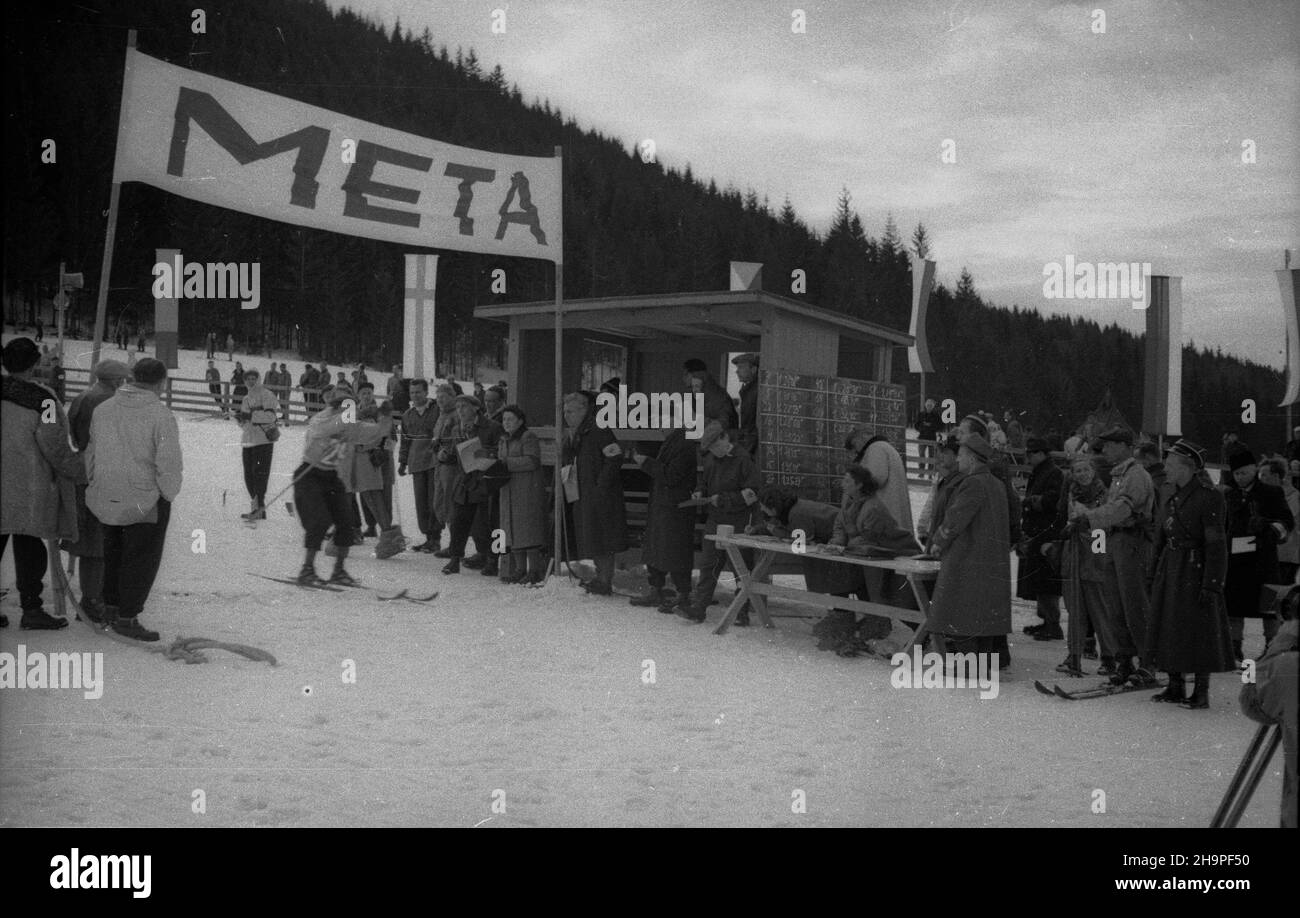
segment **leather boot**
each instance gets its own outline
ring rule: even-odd
[[[1181,703],[1186,699],[1185,684],[1183,674],[1176,672],[1169,672],[1169,685],[1163,691],[1152,696],[1152,701],[1158,702]]]
[[[1126,684],[1135,671],[1132,658],[1127,656],[1122,656],[1117,658],[1115,672],[1110,678],[1110,683],[1117,686]]]
[[[629,600],[629,605],[637,607],[657,607],[669,600],[663,589],[652,587],[647,593],[641,596],[633,597]]]
[[[1209,689],[1209,673],[1195,673],[1193,694],[1182,702],[1182,706],[1188,709],[1209,709],[1208,699]]]

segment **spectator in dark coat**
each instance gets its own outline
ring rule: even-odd
[[[1049,458],[1046,440],[1034,438],[1026,442],[1026,460],[1032,468],[1022,507],[1022,538],[1017,547],[1018,562],[1017,597],[1036,602],[1041,625],[1026,627],[1025,633],[1043,641],[1063,639],[1064,635],[1060,626],[1061,581],[1041,549],[1055,537],[1055,522],[1064,483],[1064,474]]]
[[[759,441],[758,426],[758,381],[759,355],[752,353],[746,353],[733,358],[732,363],[737,367],[737,375],[741,383],[739,415],[739,429],[740,445],[753,456],[757,455]]]
[[[596,564],[596,576],[582,584],[587,592],[599,595],[611,595],[616,553],[628,549],[626,513],[621,475],[623,451],[610,431],[597,426],[589,397],[580,391],[565,396],[563,408],[566,427],[562,458],[570,482],[576,482],[577,498],[571,500],[578,558],[591,558]]]
[[[1229,461],[1232,479],[1225,490],[1227,536],[1230,546],[1246,547],[1248,538],[1253,543],[1246,551],[1229,552],[1228,568],[1224,591],[1234,652],[1238,660],[1244,660],[1243,652],[1244,618],[1262,618],[1265,642],[1271,639],[1277,628],[1276,615],[1260,611],[1260,597],[1263,584],[1280,582],[1277,547],[1287,539],[1296,524],[1281,488],[1260,482],[1255,456],[1245,448],[1232,452]]]
[[[698,359],[691,359],[684,363],[684,382],[690,392],[704,394],[704,414],[706,422],[717,422],[728,430],[733,430],[739,425],[739,418],[731,397],[708,370],[705,363]]]
[[[428,382],[422,378],[409,381],[412,403],[402,416],[398,464],[398,476],[405,476],[409,471],[412,477],[418,527],[425,539],[422,543],[413,547],[412,551],[432,553],[439,549],[444,522],[439,518],[434,501],[437,461],[435,455],[434,433],[441,411],[428,397]]]
[[[934,455],[935,447],[934,441],[938,440],[942,425],[941,414],[935,409],[936,403],[933,398],[927,398],[924,403],[924,409],[917,414],[916,424],[918,440],[922,441],[920,445],[920,457],[929,458]]]
[[[497,560],[491,549],[491,527],[489,523],[489,493],[480,471],[466,470],[462,461],[458,463],[451,495],[454,508],[451,520],[451,553],[449,562],[443,569],[444,574],[459,573],[467,540],[472,534],[475,544],[475,555],[465,560],[465,567],[481,568],[484,576],[496,576],[500,570]],[[483,417],[479,400],[471,396],[461,395],[454,400],[459,424],[459,442],[466,442],[477,438],[480,444],[475,458],[496,457],[503,429],[500,425]]]
[[[691,576],[694,564],[694,535],[696,515],[694,508],[677,506],[690,497],[696,486],[698,450],[686,439],[684,429],[674,429],[662,443],[657,455],[652,457],[636,452],[632,458],[650,478],[646,528],[642,545],[642,558],[647,567],[650,590],[646,595],[632,598],[629,603],[634,606],[655,606],[666,612],[673,612],[676,603],[688,603],[691,587]],[[676,591],[675,596],[665,593],[664,586],[670,574]]]
[[[540,442],[535,433],[528,428],[524,411],[518,405],[507,405],[499,412],[504,434],[499,444],[498,455],[509,471],[510,477],[499,493],[499,519],[510,552],[509,571],[502,569],[501,578],[513,583],[540,583],[545,575],[542,563],[542,548],[548,540],[546,525],[546,486],[548,477],[542,468]]]
[[[1207,709],[1210,673],[1233,670],[1232,649],[1227,626],[1223,593],[1229,548],[1224,523],[1224,497],[1197,474],[1204,466],[1204,449],[1181,439],[1167,453],[1167,473],[1174,487],[1158,526],[1156,547],[1157,559],[1153,580],[1151,610],[1146,642],[1155,666],[1170,673],[1167,689],[1152,697],[1154,701],[1181,703],[1188,708]],[[1194,693],[1190,699],[1185,694],[1184,673],[1195,673]]]
[[[703,486],[695,496],[709,500],[705,534],[716,534],[719,525],[729,525],[742,532],[750,521],[753,509],[758,500],[757,491],[763,483],[761,474],[749,453],[736,448],[736,433],[713,421],[706,429],[701,444],[706,453],[703,465]],[[726,552],[711,541],[705,539],[701,562],[700,575],[691,606],[677,611],[678,616],[695,623],[703,622],[721,573],[730,563]],[[734,620],[737,625],[748,625],[747,608]]]

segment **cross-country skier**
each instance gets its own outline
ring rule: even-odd
[[[341,460],[350,460],[349,447],[363,434],[355,417],[355,407],[350,390],[345,385],[327,387],[322,394],[326,406],[309,420],[305,436],[303,462],[295,472],[294,496],[297,512],[305,531],[305,559],[297,579],[300,584],[309,586],[322,583],[314,568],[315,558],[321,547],[325,534],[332,524],[334,528],[333,542],[337,550],[336,561],[329,582],[347,586],[358,585],[343,567],[350,547],[358,541],[346,491],[337,471]]]

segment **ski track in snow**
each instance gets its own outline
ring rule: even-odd
[[[275,653],[276,669],[215,649],[205,665],[185,665],[98,636],[78,624],[56,633],[19,631],[16,591],[3,600],[12,626],[0,632],[0,650],[103,652],[104,697],[87,701],[77,689],[0,690],[0,826],[258,826],[432,825],[497,827],[570,825],[1201,826],[1207,823],[1256,727],[1237,710],[1235,677],[1215,676],[1209,713],[1150,704],[1145,693],[1071,704],[1036,694],[1032,680],[1089,685],[1054,673],[1064,642],[1037,643],[1018,634],[1034,617],[1027,603],[1014,606],[1013,666],[996,699],[980,701],[975,690],[893,690],[887,663],[817,651],[806,608],[774,603],[778,626],[711,634],[720,606],[703,628],[609,597],[588,597],[568,581],[529,591],[471,573],[445,578],[438,559],[408,552],[383,562],[372,559],[373,539],[348,562],[352,573],[383,593],[442,594],[429,605],[377,602],[373,591],[309,592],[248,577],[246,571],[293,577],[301,560],[301,527],[279,504],[254,531],[240,524],[246,501],[234,424],[180,413],[186,480],[173,512],[162,569],[143,619],[168,641],[181,634],[249,644]],[[1241,824],[1275,826],[1280,794],[1279,754]],[[285,485],[301,454],[302,426],[287,428],[275,449],[271,494]],[[409,479],[398,480],[405,533],[413,534],[415,514]],[[203,354],[183,351],[181,376],[202,376]],[[1246,650],[1263,648],[1258,625],[1252,622]],[[196,528],[206,534],[206,554],[190,550]],[[1106,813],[1091,812],[1096,789],[1106,793]],[[344,660],[355,662],[356,684],[343,683]],[[206,814],[190,810],[195,790],[206,796]],[[12,561],[5,557],[0,582],[13,587]],[[791,812],[796,790],[806,796],[806,813]],[[655,683],[641,681],[646,659],[655,663]],[[285,354],[283,359],[297,377],[303,363]],[[69,342],[68,355],[87,349],[84,342]],[[244,359],[264,372],[268,358]],[[369,372],[381,392],[387,377]]]

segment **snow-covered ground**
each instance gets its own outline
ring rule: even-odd
[[[253,531],[238,520],[246,504],[235,424],[179,413],[186,467],[161,573],[143,620],[170,641],[180,634],[250,644],[275,653],[276,668],[213,649],[206,664],[188,665],[109,640],[75,623],[59,633],[19,631],[16,593],[3,600],[12,627],[0,632],[0,650],[103,652],[104,697],[89,701],[76,689],[0,690],[0,825],[515,825],[1204,826],[1256,727],[1238,712],[1234,677],[1214,677],[1210,712],[1192,712],[1148,702],[1148,692],[1074,704],[1040,696],[1031,680],[1055,681],[1064,646],[1019,638],[1033,611],[1017,603],[1012,667],[996,698],[982,701],[975,690],[894,690],[885,662],[817,651],[808,609],[774,602],[778,629],[733,629],[723,637],[616,597],[588,597],[566,580],[532,591],[473,574],[442,576],[440,559],[407,553],[379,562],[363,548],[348,567],[374,589],[440,595],[431,605],[378,601],[373,591],[307,592],[249,575],[292,576],[300,563],[301,529],[281,504]],[[1278,754],[1242,825],[1276,825],[1282,762]],[[276,446],[271,491],[284,487],[301,454],[302,427],[290,427]],[[411,487],[404,478],[398,489],[407,534],[415,527]],[[1247,631],[1247,652],[1261,650],[1258,623]],[[9,556],[0,567],[0,584],[14,586]],[[196,790],[204,791],[206,814],[191,811]],[[1105,814],[1093,813],[1095,790],[1105,791]],[[192,551],[197,529],[206,537],[206,554]],[[355,665],[355,685],[342,681],[348,660]],[[807,812],[791,812],[799,791]]]

